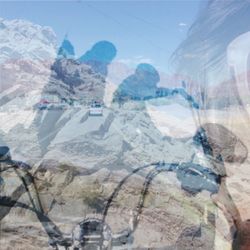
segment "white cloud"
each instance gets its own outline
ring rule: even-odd
[[[181,22],[179,24],[180,27],[186,27],[187,25],[187,23]]]
[[[133,67],[137,66],[139,64],[144,63],[153,64],[153,63],[152,59],[143,57],[144,56],[136,56],[132,58],[127,58],[117,60],[119,61],[117,62],[122,63],[128,66]]]

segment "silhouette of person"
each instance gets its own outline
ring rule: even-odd
[[[199,104],[195,102],[194,98],[186,92],[184,88],[175,88],[171,89],[169,88],[159,87],[156,85],[160,82],[160,77],[158,71],[151,65],[146,63],[142,63],[137,66],[135,73],[123,80],[123,81],[118,87],[114,94],[113,98],[113,102],[117,102],[121,104],[129,100],[148,100],[163,97],[169,97],[173,96],[178,95],[182,96],[185,100],[187,100],[190,105],[196,109],[199,109]]]
[[[89,50],[83,55],[78,59],[79,62],[91,66],[92,70],[97,73],[98,73],[103,76],[106,77],[108,73],[108,66],[112,61],[115,57],[117,52],[115,47],[111,42],[107,41],[99,41]]]
[[[157,83],[159,82],[160,78],[159,74],[153,66],[148,64],[140,64],[135,71],[135,73],[125,79],[118,87],[114,94],[113,103],[119,103],[121,110],[124,103],[133,103],[132,109],[139,112],[133,112],[139,117],[144,113],[148,118],[147,120],[150,125],[150,129],[151,133],[160,132],[151,119],[146,110],[146,102],[158,99],[156,98],[165,99],[172,98],[178,95],[185,101],[187,108],[198,109],[199,105],[195,102],[194,98],[190,95],[182,88],[173,88],[175,89],[161,88],[157,87]],[[176,172],[176,176],[181,183],[181,188],[191,195],[191,198],[204,190],[214,193],[218,192],[219,178],[212,170],[208,170],[207,166],[203,166],[192,162],[192,158],[190,154],[191,161],[184,164],[180,161],[176,159],[175,162],[169,162],[169,159],[165,156],[164,161],[171,163],[176,163],[176,170],[170,170]],[[212,211],[207,214],[208,226],[204,225],[201,218],[200,226],[196,224],[191,228],[183,228],[183,233],[177,241],[175,245],[184,249],[191,246],[191,244],[195,244],[200,245],[199,240],[194,243],[194,237],[201,240],[201,237],[209,237],[209,239],[206,243],[212,248],[214,244],[213,240],[214,236],[214,233],[209,233],[200,228],[203,227],[207,227],[209,231],[215,231],[215,216]],[[212,206],[212,202],[209,198],[208,206]],[[184,233],[186,231],[192,231],[190,234]],[[137,103],[140,108],[139,111],[137,109]],[[213,187],[210,182],[215,182]],[[171,99],[174,103],[177,99]],[[160,140],[164,140],[163,134]],[[159,145],[160,141],[154,143]],[[137,130],[140,130],[140,126],[138,126]],[[190,146],[194,147],[196,146],[191,144]],[[208,181],[202,178],[208,178]],[[153,142],[150,146],[154,146]],[[197,232],[202,231],[202,234]],[[188,241],[188,238],[193,241]],[[181,244],[185,241],[184,245]],[[206,208],[204,207],[204,212]]]
[[[118,88],[114,94],[113,100],[121,103],[128,99],[137,100],[143,100],[146,98],[151,98],[155,97],[157,87],[157,83],[158,83],[160,79],[159,74],[155,68],[151,65],[149,64],[143,63],[138,65],[134,74],[128,77],[120,84]]]
[[[237,245],[241,245],[240,241],[244,238],[243,242],[249,242],[242,231],[248,227],[249,223],[248,221],[242,222],[237,208],[234,203],[227,189],[226,182],[226,170],[224,166],[224,162],[236,163],[234,162],[242,163],[246,160],[248,151],[245,145],[230,131],[221,125],[217,124],[205,124],[198,126],[196,133],[193,137],[194,147],[201,146],[202,149],[208,164],[209,164],[211,176],[216,176],[216,185],[211,190],[205,180],[201,180],[207,175],[193,178],[197,181],[191,183],[192,179],[190,175],[195,174],[195,170],[191,173],[189,169],[196,169],[196,171],[207,173],[207,166],[196,165],[191,162],[186,164],[185,166],[188,171],[180,172],[177,171],[177,175],[182,184],[181,187],[185,190],[195,195],[203,190],[210,190],[211,202],[220,208],[222,207],[227,219],[230,221],[232,237],[234,241],[233,245],[235,250]],[[124,103],[132,101],[135,102],[141,102],[148,99],[144,97],[159,98],[156,83],[156,82],[148,87],[145,83],[142,74],[138,78],[137,71],[134,75],[127,77],[121,84],[116,92],[115,91],[113,102],[120,102]],[[192,228],[184,228],[182,233],[176,242],[176,246],[186,250],[187,244],[194,244],[194,237],[202,238],[202,232],[201,228],[194,227]],[[215,212],[210,211],[207,216],[209,230],[213,230],[213,234],[210,234],[209,239],[211,250],[214,246],[214,240],[216,228],[216,217]],[[165,96],[165,97],[169,97],[169,92]],[[185,100],[190,101],[191,97]],[[183,95],[178,93],[184,97],[188,95]],[[194,104],[192,108],[197,107]],[[212,182],[213,178],[208,181]],[[162,93],[159,97],[163,97]]]
[[[60,129],[66,122],[70,120],[70,116],[60,121],[60,119],[65,112],[65,107],[60,103],[65,103],[71,106],[76,101],[86,105],[93,100],[102,101],[104,96],[105,86],[105,79],[108,72],[108,66],[116,55],[116,48],[111,42],[103,41],[98,42],[88,51],[78,59],[76,59],[73,45],[66,36],[63,41],[60,47],[55,61],[51,67],[51,76],[48,84],[43,88],[42,99],[52,99],[51,104],[44,103],[44,111],[38,112],[34,121],[34,122],[38,128],[38,140],[41,150],[43,156],[46,152],[51,140],[55,137]]]

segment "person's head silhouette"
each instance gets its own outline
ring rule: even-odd
[[[158,83],[160,79],[159,73],[157,71],[152,65],[145,63],[143,63],[138,65],[136,70],[135,73],[138,83],[142,85],[143,84],[145,88],[156,88]]]
[[[160,78],[159,74],[155,68],[151,65],[150,64],[142,63],[137,66],[135,73],[126,78],[120,85],[117,90],[114,96],[114,101],[118,100],[119,101],[120,101],[124,99],[139,100],[144,100],[150,97],[155,97],[156,92],[157,88],[157,83],[159,82]]]
[[[91,66],[91,67],[95,72],[100,74],[104,76],[107,76],[107,67],[115,57],[117,52],[116,47],[111,42],[107,41],[99,41],[89,50],[83,55],[79,58],[79,62],[86,64]]]

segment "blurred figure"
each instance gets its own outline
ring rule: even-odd
[[[249,139],[245,136],[249,131],[249,61],[249,37],[250,25],[248,21],[250,10],[250,2],[231,0],[226,1],[212,0],[206,2],[196,21],[192,25],[186,38],[173,55],[173,60],[176,66],[178,72],[187,75],[197,83],[192,86],[194,95],[200,98],[204,109],[201,118],[201,127],[205,127],[203,123],[209,124],[204,129],[210,138],[216,134],[220,142],[213,141],[211,147],[212,151],[208,149],[204,153],[209,154],[217,150],[221,151],[221,156],[225,162],[224,166],[227,173],[231,173],[231,176],[225,175],[222,179],[221,187],[217,201],[220,202],[225,216],[228,221],[229,225],[234,224],[233,243],[233,249],[250,249],[250,229],[248,220],[244,221],[240,218],[244,215],[246,219],[250,214],[245,212],[246,210],[245,204],[250,202],[244,199],[245,192],[249,189],[248,182],[244,182],[243,189],[237,190],[238,183],[233,187],[229,187],[230,179],[237,178],[237,183],[243,181],[249,172],[248,155],[248,151]],[[234,193],[240,193],[241,198],[245,200],[244,204],[238,201],[234,205],[234,196],[231,197],[231,188]],[[234,131],[238,142],[231,145],[233,136],[230,130]],[[225,128],[221,127],[217,124],[212,124],[217,121],[227,127]],[[232,152],[233,147],[237,148],[238,155]],[[242,170],[238,171],[239,163]],[[245,173],[243,177],[241,171]]]
[[[126,78],[119,86],[115,93],[114,94],[113,101],[123,102],[127,100],[142,100],[156,97],[157,83],[158,83],[160,79],[159,74],[155,68],[152,65],[148,64],[139,64],[136,69],[135,73],[132,75]]]
[[[101,41],[99,42],[98,42],[89,50],[83,55],[78,59],[79,62],[90,66],[94,72],[98,73],[103,76],[106,77],[108,73],[108,69],[107,68],[108,66],[112,61],[115,57],[117,52],[115,47],[111,42],[107,41]]]
[[[51,68],[51,75],[48,84],[44,87],[40,103],[38,109],[42,111],[37,113],[34,123],[38,126],[38,140],[41,150],[41,155],[45,154],[50,143],[64,125],[71,119],[70,115],[66,116],[61,122],[58,122],[66,112],[67,109],[71,109],[72,115],[80,105],[88,106],[91,102],[96,101],[102,103],[105,90],[105,79],[108,72],[107,68],[116,55],[116,48],[111,42],[105,41],[101,41],[96,44],[78,60],[76,59],[73,45],[66,36],[59,49],[56,59]]]

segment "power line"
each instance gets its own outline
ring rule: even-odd
[[[131,27],[125,25],[117,19],[106,13],[98,8],[97,8],[91,4],[86,2],[84,2],[86,6],[93,10],[97,13],[98,13],[104,17],[111,20],[115,23],[124,28],[126,28],[126,30],[130,30],[131,32]],[[146,41],[149,44],[155,48],[160,49],[162,51],[166,50],[160,46],[156,44],[152,41],[147,38],[142,40]],[[133,33],[132,35],[137,38],[141,38],[146,36],[138,31],[137,35]]]

